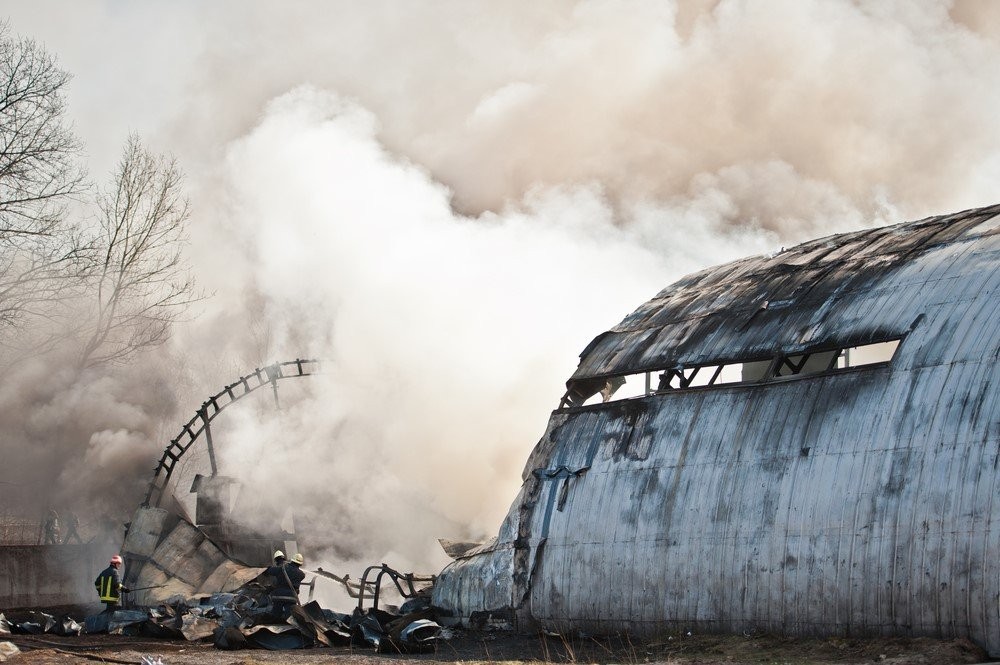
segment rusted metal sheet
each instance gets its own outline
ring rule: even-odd
[[[702,271],[667,288],[586,349],[569,385],[647,370],[792,353],[823,344],[842,346],[901,337],[891,362],[854,369],[666,392],[556,411],[525,468],[523,486],[494,545],[459,558],[440,575],[433,602],[467,623],[482,612],[513,615],[518,626],[605,633],[625,630],[644,636],[677,626],[720,631],[762,630],[807,635],[920,635],[969,637],[1000,652],[1000,541],[1000,509],[995,508],[1000,442],[1000,238],[995,207],[814,241],[781,253]]]

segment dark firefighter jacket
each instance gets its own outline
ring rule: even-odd
[[[300,566],[290,563],[286,563],[281,566],[274,565],[267,568],[265,573],[274,577],[276,581],[276,585],[271,594],[271,599],[278,599],[297,600],[299,587],[306,574],[300,570]],[[290,581],[293,587],[288,587]]]
[[[95,581],[95,587],[97,588],[101,601],[106,602],[113,602],[117,603],[120,599],[120,595],[122,586],[117,569],[113,566],[109,566],[99,574]]]

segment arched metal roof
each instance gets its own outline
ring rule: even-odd
[[[898,342],[890,361],[856,368],[832,369],[689,389],[658,389],[639,396],[586,405],[578,398],[553,413],[547,429],[526,463],[521,490],[493,542],[462,555],[440,575],[433,603],[465,622],[508,620],[520,628],[653,635],[681,627],[706,631],[764,630],[788,634],[968,637],[1000,654],[1000,500],[1000,257],[1000,205],[813,241],[769,257],[752,258],[703,271],[674,283],[587,347],[568,386],[575,398],[587,397],[615,376],[774,357],[770,368],[791,355],[891,339]]]

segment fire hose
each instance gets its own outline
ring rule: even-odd
[[[166,584],[161,584],[157,585],[149,586],[146,587],[132,588],[123,593],[134,593],[132,592],[147,590],[159,588],[166,586]]]

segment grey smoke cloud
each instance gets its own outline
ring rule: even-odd
[[[91,524],[104,514],[125,518],[128,504],[134,504],[151,476],[151,462],[162,448],[163,422],[175,417],[176,399],[171,373],[163,369],[165,357],[154,354],[131,366],[77,371],[69,354],[55,352],[11,365],[5,362],[5,378],[0,395],[0,422],[4,423],[3,462],[0,477],[3,482],[4,510],[28,516],[48,508],[72,509]]]
[[[285,16],[248,12],[234,18],[237,33],[258,36],[236,44],[217,35],[228,51],[210,51],[196,99],[221,86],[232,97],[288,90],[288,67],[303,73],[300,79],[354,98],[380,118],[380,139],[389,149],[424,166],[452,190],[456,208],[468,213],[501,209],[535,187],[600,182],[614,201],[683,196],[698,177],[744,166],[751,178],[759,165],[781,161],[805,182],[820,181],[835,189],[867,219],[883,210],[873,200],[905,201],[907,216],[950,207],[952,201],[988,198],[986,183],[997,174],[993,148],[998,134],[989,110],[996,100],[997,39],[989,31],[989,3],[792,1],[757,5],[740,2],[674,3],[556,2],[536,11],[484,3],[434,3],[406,8],[376,3],[369,12],[350,12],[324,26],[321,38],[301,27],[314,15],[315,5],[295,4]],[[196,126],[215,133],[240,133],[254,122],[257,103],[235,115],[202,113]],[[282,43],[281,34],[304,34],[305,47],[280,59],[266,58],[252,69],[244,66],[260,43]],[[781,227],[789,233],[818,215],[814,211]],[[686,21],[683,32],[676,27],[675,13]]]
[[[1000,165],[1000,126],[994,120],[1000,88],[1000,24],[995,2],[855,2],[840,1],[629,3],[602,1],[510,4],[460,1],[405,3],[377,1],[366,3],[293,2],[144,5],[86,2],[58,7],[64,22],[49,20],[55,4],[16,2],[6,5],[14,30],[41,38],[77,76],[71,101],[99,174],[115,156],[129,127],[140,129],[153,148],[174,151],[188,172],[194,210],[191,251],[201,283],[215,294],[159,354],[143,360],[144,377],[157,376],[155,391],[130,379],[129,369],[0,391],[4,423],[51,423],[5,445],[51,470],[62,496],[86,492],[77,474],[147,477],[151,459],[205,396],[254,366],[298,356],[324,358],[327,372],[290,395],[281,414],[262,404],[228,411],[219,431],[222,469],[260,488],[279,506],[295,506],[312,553],[330,567],[383,560],[425,570],[440,564],[435,537],[479,537],[493,532],[519,484],[520,469],[586,343],[675,278],[700,267],[826,234],[995,202]],[[36,442],[53,427],[67,433],[44,455]],[[83,25],[115,36],[95,45]],[[57,460],[70,452],[83,472]]]

